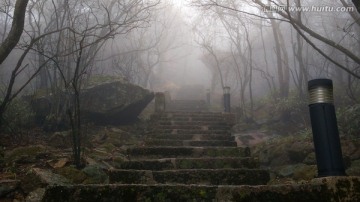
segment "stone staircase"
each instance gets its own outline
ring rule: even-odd
[[[173,103],[171,110],[154,116],[155,121],[142,146],[134,147],[126,149],[128,160],[121,163],[114,169],[109,170],[109,184],[103,185],[55,185],[47,187],[43,201],[122,201],[126,202],[137,201],[153,201],[157,202],[166,201],[283,201],[330,201],[335,198],[339,201],[355,201],[360,200],[360,178],[352,177],[323,178],[313,182],[294,185],[282,185],[270,186],[266,185],[270,179],[270,173],[266,170],[260,169],[256,160],[250,156],[250,148],[238,147],[230,131],[235,119],[234,114],[209,112],[198,107],[192,109],[188,106],[193,101],[180,101],[178,105]]]
[[[123,163],[120,168],[110,171],[109,175],[110,183],[135,184],[177,184],[220,185],[241,185],[245,184],[254,185],[266,184],[270,179],[268,171],[259,169],[257,163],[253,158],[249,157],[250,153],[249,148],[238,148],[236,143],[230,133],[232,122],[234,118],[232,114],[228,114],[208,112],[167,112],[160,115],[157,122],[150,134],[145,141],[143,147],[130,148],[127,151],[130,161]]]
[[[176,111],[191,112],[208,111],[208,107],[205,101],[203,100],[170,100],[166,105],[166,110],[169,111]]]

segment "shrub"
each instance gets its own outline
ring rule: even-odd
[[[31,108],[30,104],[20,99],[14,99],[8,106],[3,116],[4,120],[3,129],[3,131],[8,132],[13,132],[17,133],[21,130],[30,128],[34,123],[34,114]]]
[[[353,136],[360,137],[360,104],[357,104],[352,106],[346,107],[338,108],[337,112],[337,116],[339,129],[342,134]]]

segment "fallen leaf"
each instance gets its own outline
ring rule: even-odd
[[[68,161],[69,163],[69,159],[67,158],[62,158],[58,160],[58,162],[53,165],[53,168],[61,168],[65,166]]]

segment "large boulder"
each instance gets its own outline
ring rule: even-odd
[[[82,90],[81,97],[81,111],[83,116],[86,121],[88,121],[100,124],[118,124],[131,122],[136,120],[138,116],[144,109],[148,104],[154,98],[154,94],[151,92],[138,86],[122,81],[114,81],[116,82],[111,82],[93,86]]]
[[[110,124],[115,125],[127,123],[130,123],[136,120],[139,115],[154,97],[154,93],[141,87],[122,80],[114,80],[116,81],[111,81],[94,84],[85,88],[81,89],[80,99],[81,113],[84,122],[91,122],[97,124]],[[63,107],[69,98],[65,93],[61,93],[61,95],[53,96],[55,95],[43,96],[35,98],[31,97],[31,104],[36,116],[38,124],[44,126],[49,124],[64,125],[64,120],[68,119],[66,111]],[[61,116],[54,117],[50,113],[59,107],[63,113]]]

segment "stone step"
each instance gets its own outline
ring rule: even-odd
[[[208,140],[217,140],[230,141],[234,141],[234,136],[233,136],[229,134],[226,135],[222,134],[153,134],[149,137],[157,139],[177,140],[195,140],[199,141]]]
[[[164,147],[141,147],[129,148],[125,151],[131,160],[144,158],[147,159],[169,158],[190,157],[196,158],[199,157],[250,157],[250,149],[247,147],[168,147],[162,146]]]
[[[231,128],[231,126],[223,124],[216,125],[208,124],[201,125],[195,124],[190,124],[186,125],[158,125],[157,124],[156,129],[180,129],[203,130],[230,130]]]
[[[150,131],[153,133],[162,134],[220,134],[229,135],[231,134],[230,131],[224,130],[209,130],[191,129],[156,129],[156,128]]]
[[[202,122],[227,122],[231,123],[231,122],[226,120],[225,118],[221,117],[170,117],[172,118],[166,117],[160,117],[159,120],[162,121],[185,121]]]
[[[225,116],[223,115],[228,116],[233,116],[233,114],[232,113],[220,112],[170,112],[172,111],[164,113],[164,115],[171,116],[185,116],[183,115],[188,116],[188,115],[195,116]]]
[[[177,112],[204,112],[208,111],[208,108],[205,106],[197,105],[191,106],[184,104],[180,105],[173,105],[169,104],[171,105],[166,105],[166,111]]]
[[[199,112],[197,113],[166,113],[161,115],[162,118],[172,119],[175,118],[193,118],[191,119],[212,118],[222,120],[231,120],[235,118],[235,116],[234,114],[218,113],[207,113],[209,114]]]
[[[116,184],[106,185],[77,185],[67,186],[56,185],[47,187],[42,201],[62,202],[69,201],[85,202],[92,201],[186,201],[222,201],[233,202],[248,201],[267,202],[271,201],[282,202],[297,201],[295,202],[328,201],[360,201],[360,177],[334,177],[330,178],[318,178],[308,182],[303,182],[299,184],[288,184],[284,185],[260,186],[231,186],[223,185],[219,186],[197,185],[149,185],[145,184],[135,185]]]
[[[205,140],[201,141],[195,140],[197,141],[189,140],[183,140],[155,139],[148,139],[144,141],[144,142],[146,146],[185,146],[204,147],[220,147],[218,146],[225,147],[236,147],[237,145],[237,143],[233,140],[234,141],[212,140]]]
[[[205,101],[203,100],[172,100],[166,104],[166,109],[169,110],[174,110],[183,108],[188,109],[190,109],[187,111],[195,111],[200,109],[207,110],[207,106]]]
[[[209,126],[224,126],[231,127],[232,125],[233,124],[222,121],[216,122],[218,121],[207,121],[209,122],[203,121],[179,121],[163,120],[158,122],[158,125],[165,126],[169,126],[174,125],[178,126],[187,125],[192,125]]]
[[[157,159],[149,160],[127,161],[116,164],[116,168],[120,169],[143,170],[161,170],[182,169],[210,169],[233,168],[245,168],[252,169],[259,168],[258,161],[253,158],[247,157],[243,158],[231,157],[211,158],[177,158]]]
[[[115,169],[109,171],[109,182],[113,184],[117,183],[126,184],[192,184],[215,185],[241,185],[245,184],[250,185],[257,185],[266,184],[270,179],[270,175],[267,170],[249,169],[193,169],[171,170],[156,171],[146,170],[127,170]]]

